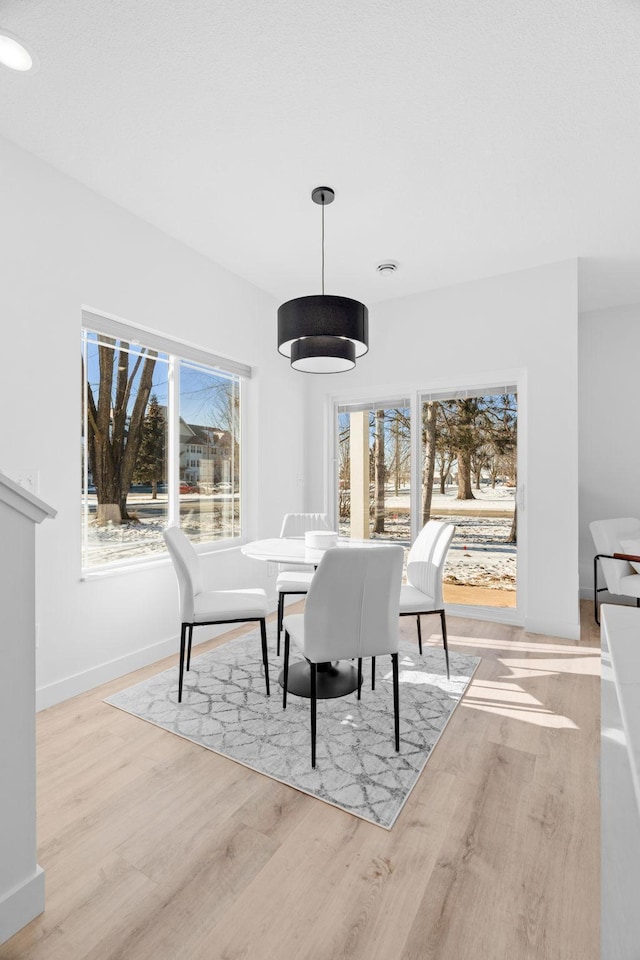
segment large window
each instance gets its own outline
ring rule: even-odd
[[[195,348],[94,315],[86,316],[82,334],[83,394],[82,444],[82,567],[87,569],[139,560],[165,551],[162,530],[169,522],[177,522],[194,543],[233,540],[241,536],[241,387],[249,369],[207,354]]]

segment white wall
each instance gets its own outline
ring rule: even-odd
[[[323,454],[328,407],[332,398],[378,397],[437,386],[480,385],[519,376],[524,387],[520,392],[521,444],[526,462],[524,509],[519,516],[519,577],[528,584],[522,618],[527,630],[572,638],[578,637],[578,503],[577,382],[577,263],[568,261],[379,304],[370,310],[370,351],[350,374],[309,378],[306,432],[309,442],[306,465],[308,503],[326,499],[327,472]]]
[[[593,596],[593,565],[594,547],[588,525],[593,520],[627,516],[640,518],[640,437],[638,411],[640,407],[638,392],[640,361],[640,303],[629,306],[595,311],[581,314],[579,322],[579,465],[580,485],[579,508],[580,530],[580,583],[582,596]]]
[[[14,479],[32,477],[32,490],[59,510],[56,522],[37,530],[38,705],[45,706],[176,650],[177,594],[173,570],[168,563],[138,572],[85,582],[80,581],[80,434],[81,412],[80,334],[82,305],[176,336],[256,367],[249,389],[247,535],[277,535],[283,512],[302,508],[302,488],[295,483],[303,462],[301,383],[276,350],[276,301],[260,291],[6,141],[0,139],[0,180],[2,188],[0,315],[2,319],[2,375],[0,379],[0,466]],[[220,583],[266,581],[264,566],[230,551],[209,558]]]

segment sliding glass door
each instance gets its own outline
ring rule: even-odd
[[[517,446],[518,405],[516,387],[508,387],[498,393],[490,391],[459,391],[454,393],[421,396],[421,472],[420,527],[430,519],[446,520],[455,523],[455,535],[447,560],[444,577],[444,598],[450,603],[492,607],[515,607],[517,582]]]
[[[339,406],[337,411],[338,463],[338,518],[340,534],[360,539],[380,538],[409,544],[411,539],[411,409],[409,399],[402,398],[392,402],[345,405]]]
[[[408,549],[421,528],[431,519],[455,523],[455,533],[444,571],[444,596],[447,603],[496,608],[515,608],[517,591],[517,466],[518,400],[516,386],[506,386],[497,390],[492,388],[420,394],[410,398],[339,404],[336,409],[336,510],[341,535],[359,539],[377,538],[401,543]]]

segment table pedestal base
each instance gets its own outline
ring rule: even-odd
[[[320,663],[317,666],[316,690],[318,699],[325,699],[341,697],[357,690],[357,671],[356,666],[344,661]],[[289,663],[287,692],[303,697],[310,698],[310,664],[306,661]],[[284,686],[283,670],[279,676],[279,685]]]

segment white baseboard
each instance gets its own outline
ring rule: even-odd
[[[123,656],[62,679],[53,683],[36,688],[36,712],[40,711],[112,680],[116,679],[142,667],[152,664],[168,656],[175,655],[179,649],[179,636],[176,635]],[[206,635],[202,632],[203,628],[198,628],[194,634],[194,646],[229,630],[229,625],[207,627]]]
[[[45,910],[45,886],[44,871],[37,864],[35,874],[0,897],[0,944],[4,943],[32,920]]]
[[[525,631],[529,633],[539,634],[566,639],[577,640],[580,636],[580,627],[579,623],[572,624],[558,621],[544,620],[529,618],[522,619],[514,608],[490,608],[477,606],[454,604],[446,604],[446,612],[452,616],[506,624],[514,626],[522,626]]]
[[[93,688],[157,661],[176,652],[180,643],[177,637],[173,637],[96,666],[84,671],[64,678],[53,683],[36,688],[36,711],[40,711]]]
[[[526,632],[531,633],[572,640],[580,640],[580,626],[579,622],[575,623],[569,622],[540,620],[538,619],[525,619],[524,628]]]
[[[516,608],[510,608],[488,607],[472,605],[446,603],[445,606],[447,615],[454,617],[466,618],[491,622],[504,623],[509,625],[522,626],[522,618],[517,613]]]

